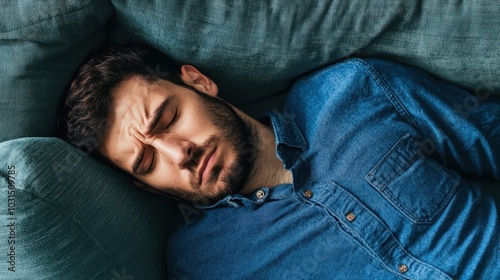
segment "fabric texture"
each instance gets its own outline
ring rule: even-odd
[[[0,5],[0,79],[0,107],[3,115],[0,121],[0,142],[20,137],[35,136],[55,136],[56,118],[60,100],[75,71],[89,52],[103,46],[106,38],[105,24],[112,12],[112,7],[108,1],[92,0],[73,0],[65,1],[51,0],[49,1],[3,1]]]
[[[173,217],[177,215],[170,200],[141,191],[132,185],[129,178],[92,158],[62,141],[54,138],[24,138],[0,143],[0,217],[2,224],[0,231],[2,259],[0,263],[0,279],[165,279],[166,275],[164,248],[167,237],[175,225]]]
[[[489,91],[500,95],[500,55],[498,46],[500,42],[500,2],[496,0],[474,2],[468,1],[364,1],[318,1],[312,2],[296,0],[251,1],[242,0],[188,1],[144,1],[112,0],[116,12],[110,23],[110,43],[122,43],[132,41],[145,42],[164,52],[178,62],[192,64],[198,67],[218,84],[223,98],[234,105],[238,105],[252,114],[268,111],[283,104],[284,98],[277,93],[288,88],[294,78],[349,56],[383,57],[419,67],[430,72],[443,79],[473,91]]]
[[[220,85],[221,96],[254,115],[282,105],[292,79],[347,56],[382,56],[424,68],[439,77],[465,87],[477,95],[498,94],[499,60],[499,1],[488,0],[475,3],[452,1],[376,1],[321,1],[313,3],[295,0],[249,1],[239,0],[193,1],[71,0],[19,1],[0,2],[0,106],[2,114],[0,121],[0,142],[23,137],[55,136],[57,108],[74,72],[89,53],[106,45],[136,41],[156,47],[177,62],[190,63],[198,67]],[[170,215],[149,216],[150,202],[142,194],[123,187],[122,179],[112,180],[116,173],[96,162],[83,160],[84,165],[72,169],[61,182],[50,171],[65,150],[70,157],[63,165],[69,165],[81,156],[55,140],[23,139],[0,144],[0,161],[8,166],[16,166],[21,174],[36,183],[29,185],[19,181],[22,188],[52,189],[53,196],[42,199],[31,191],[19,191],[18,215],[23,218],[16,234],[20,269],[17,276],[27,279],[60,278],[84,278],[124,279],[128,274],[143,279],[159,275],[164,268],[146,265],[147,258],[137,242],[149,234],[156,239],[162,231],[147,230],[139,237],[141,222],[168,217],[167,224],[174,218]],[[76,223],[83,224],[96,220],[95,227],[107,228],[100,237],[107,238],[105,242],[87,236],[84,229],[71,226]],[[59,203],[72,201],[80,191],[87,198],[76,203],[82,213],[79,221],[68,212],[72,205]],[[84,203],[100,204],[102,221]],[[103,245],[108,242],[123,250],[121,255]],[[138,225],[127,232],[126,218]],[[2,180],[2,201],[9,181]],[[2,278],[8,263],[1,261],[0,274]],[[95,255],[76,256],[92,249]],[[116,244],[121,239],[112,236],[124,237],[128,244]],[[134,255],[128,251],[138,253],[137,263],[132,263]],[[109,249],[108,256],[95,247]],[[8,228],[2,228],[1,237],[8,233]],[[113,220],[116,227],[103,225]],[[2,177],[10,170],[3,168]],[[136,208],[125,208],[129,203]],[[56,203],[49,199],[60,199]]]
[[[331,66],[300,80],[292,89],[284,113],[268,113],[275,134],[277,154],[285,167],[293,172],[293,183],[258,189],[246,197],[240,194],[230,195],[213,205],[197,205],[204,212],[173,235],[166,250],[170,276],[175,279],[369,279],[376,275],[377,279],[496,279],[500,274],[498,263],[500,256],[500,203],[480,190],[477,184],[461,177],[473,175],[496,180],[500,187],[500,99],[492,97],[478,97],[478,106],[472,110],[460,111],[458,105],[471,96],[467,92],[432,79],[424,72],[385,61],[355,59]]]

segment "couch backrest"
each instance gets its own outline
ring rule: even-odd
[[[111,0],[116,11],[110,23],[109,42],[114,43],[123,43],[135,40],[147,43],[159,49],[180,63],[189,63],[198,67],[219,84],[222,97],[253,114],[278,107],[288,86],[300,75],[350,56],[381,57],[420,67],[445,80],[452,82],[473,92],[477,90],[500,94],[500,58],[498,29],[500,25],[500,17],[494,16],[500,12],[500,7],[496,1],[421,1],[391,0],[377,1],[355,0],[345,1],[339,0],[319,1],[283,0],[263,1],[229,0],[202,1],[194,0],[160,1],[145,1]]]

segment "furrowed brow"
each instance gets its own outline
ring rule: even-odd
[[[137,174],[138,173],[138,169],[140,165],[142,162],[144,155],[145,151],[145,147],[144,149],[143,147],[139,153],[139,155],[134,162],[133,166],[132,167],[133,174]]]
[[[152,119],[152,120],[149,124],[147,129],[146,134],[150,135],[154,129],[158,124],[161,119],[162,116],[164,111],[168,105],[171,99],[169,95],[159,106],[158,106],[154,112]]]
[[[151,121],[148,125],[146,132],[147,135],[151,134],[154,129],[158,124],[160,121],[163,114],[171,99],[169,95],[154,111],[153,116]],[[137,174],[138,172],[139,167],[142,162],[145,152],[145,147],[143,147],[139,153],[139,155],[135,160],[132,167],[133,174]]]

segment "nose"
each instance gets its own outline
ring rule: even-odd
[[[166,158],[182,168],[185,168],[187,164],[192,158],[193,151],[195,150],[195,144],[189,140],[181,139],[168,139],[156,138],[151,144],[157,151],[161,155],[166,157]]]

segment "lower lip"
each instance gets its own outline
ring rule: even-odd
[[[210,174],[215,163],[215,153],[216,149],[214,149],[209,157],[207,164],[203,172],[202,177],[202,181],[205,182],[210,178]]]

